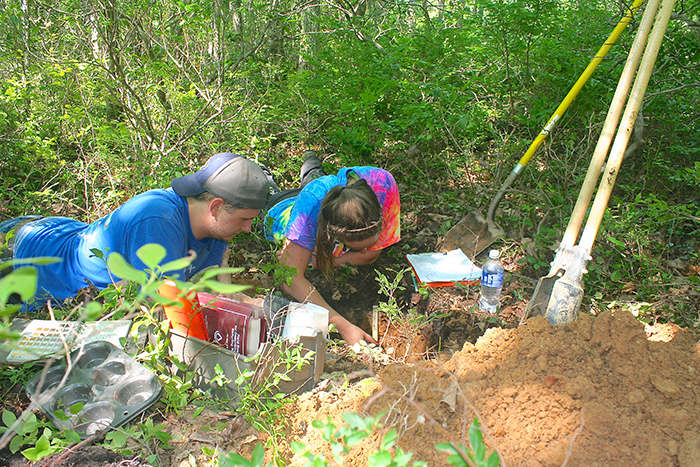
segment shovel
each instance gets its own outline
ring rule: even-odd
[[[598,231],[638,115],[643,99],[673,7],[675,0],[664,0],[655,23],[638,72],[614,142],[592,207],[578,246],[574,244],[591,198],[594,185],[611,141],[611,134],[617,124],[620,113],[619,109],[623,104],[646,41],[660,0],[650,0],[646,10],[619,83],[585,180],[567,228],[548,275],[539,280],[523,318],[534,316],[544,316],[553,324],[565,324],[576,319],[583,296],[583,289],[581,283],[594,241]]]
[[[631,21],[632,17],[640,7],[644,0],[635,0],[633,4],[622,18],[561,103],[538,136],[537,136],[519,162],[513,169],[492,200],[486,218],[481,213],[474,211],[470,213],[448,231],[439,248],[440,251],[449,251],[459,248],[469,257],[475,257],[506,232],[494,222],[494,214],[505,193],[522,172],[524,168],[561,117],[623,31]]]

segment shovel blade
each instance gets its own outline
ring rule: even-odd
[[[562,274],[564,270],[559,270],[554,274],[544,277],[539,280],[532,298],[528,304],[526,312],[526,316],[530,317],[537,316],[543,316],[548,319],[552,325],[557,325],[566,324],[573,321],[578,317],[578,313],[582,300],[584,292],[578,281],[572,281],[568,280],[567,276]]]
[[[552,291],[552,295],[549,302],[545,316],[553,325],[567,324],[575,320],[578,316],[578,311],[582,301],[583,295],[583,290],[578,283],[569,282],[561,280],[557,281]]]
[[[480,212],[472,212],[452,227],[445,237],[439,251],[450,251],[459,248],[469,257],[473,258],[486,249],[499,238],[504,235],[504,231],[494,223],[488,221]]]
[[[550,299],[552,295],[552,291],[556,283],[561,277],[564,271],[560,270],[554,272],[550,272],[550,274],[539,279],[535,288],[533,295],[528,303],[525,313],[527,317],[541,316],[545,316]]]

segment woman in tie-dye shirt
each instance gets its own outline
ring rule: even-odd
[[[370,264],[376,260],[383,249],[398,242],[400,238],[400,200],[397,186],[393,177],[388,171],[373,167],[353,167],[340,170],[337,175],[327,175],[313,180],[304,186],[295,197],[284,199],[270,208],[266,222],[268,228],[267,237],[283,246],[280,255],[281,263],[294,268],[298,271],[292,280],[291,285],[283,284],[283,289],[300,302],[309,301],[330,310],[330,319],[347,343],[353,344],[359,341],[374,342],[371,336],[336,313],[311,284],[303,273],[310,263],[329,276],[334,267],[347,263],[357,265]]]

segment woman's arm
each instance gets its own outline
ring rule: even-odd
[[[372,343],[376,342],[371,336],[358,327],[354,325],[340,315],[330,306],[316,289],[308,280],[305,276],[305,272],[311,258],[312,252],[292,242],[287,241],[280,255],[280,263],[296,269],[297,273],[293,276],[291,285],[283,284],[282,288],[285,292],[290,294],[296,301],[303,302],[307,301],[323,307],[329,310],[329,323],[334,324],[345,341],[351,345],[363,340]]]

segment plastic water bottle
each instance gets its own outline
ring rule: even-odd
[[[490,250],[489,255],[489,259],[482,265],[481,288],[481,294],[479,300],[480,309],[491,314],[495,314],[498,308],[500,295],[504,280],[504,268],[499,258],[500,254],[499,250]]]

